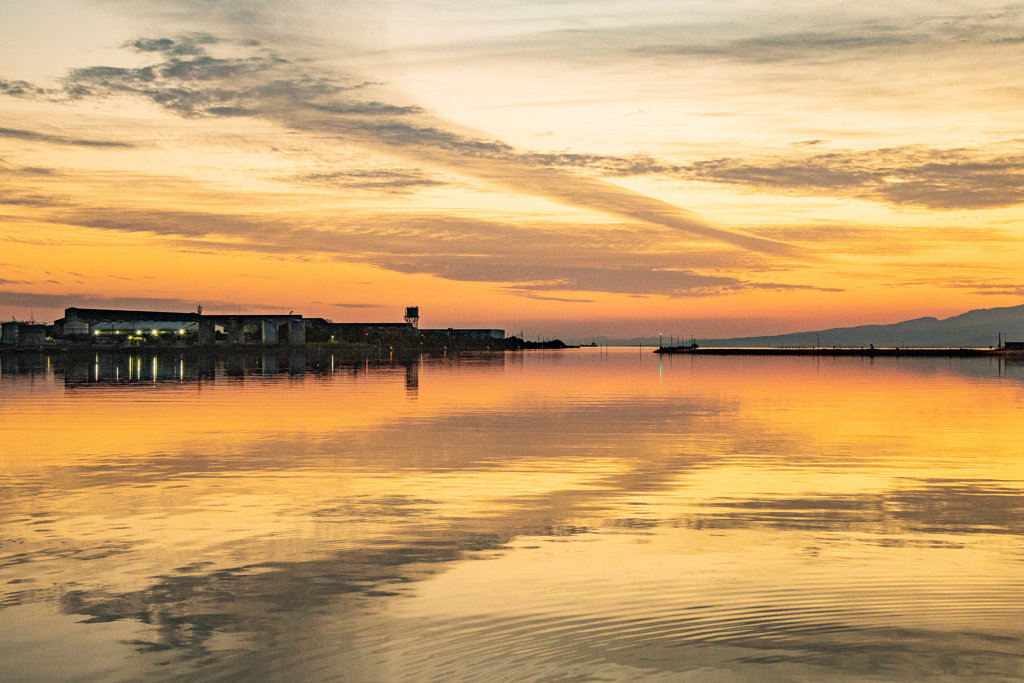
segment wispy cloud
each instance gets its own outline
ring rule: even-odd
[[[580,303],[584,304],[595,303],[594,299],[586,299],[562,297],[546,295],[542,295],[534,292],[520,289],[511,288],[506,290],[509,293],[522,297],[536,300],[547,301],[553,301],[563,303]]]
[[[910,205],[939,210],[994,208],[1024,203],[1024,140],[1009,140],[999,145],[971,148],[936,149],[919,145],[858,151],[840,150],[801,156],[786,154],[710,159],[684,164],[674,164],[645,155],[622,156],[561,153],[519,155],[523,161],[543,167],[587,169],[606,176],[620,177],[649,175],[733,186],[751,191],[848,197],[899,205]],[[825,140],[808,140],[789,145],[801,148],[814,148],[825,144]]]
[[[15,165],[0,158],[0,174],[11,176],[21,176],[25,177],[42,176],[51,176],[58,173],[57,169],[42,167]],[[13,192],[10,190],[4,191],[0,190],[0,198],[8,197],[13,198]]]
[[[783,243],[713,226],[691,213],[669,203],[628,190],[600,179],[565,171],[565,160],[557,167],[542,156],[518,151],[506,143],[455,131],[454,127],[414,106],[395,105],[366,98],[363,91],[371,82],[357,79],[346,80],[315,72],[309,64],[293,62],[263,48],[254,48],[248,57],[214,57],[206,47],[217,43],[213,37],[173,39],[141,39],[131,44],[137,51],[160,56],[163,60],[145,67],[129,68],[101,66],[72,70],[63,83],[66,96],[73,99],[121,96],[142,97],[182,117],[258,116],[313,135],[321,135],[414,161],[419,165],[460,173],[500,187],[602,213],[620,216],[782,258],[802,260],[814,259],[810,252]]]
[[[25,130],[0,127],[0,138],[8,138],[59,145],[106,148],[130,148],[135,146],[129,143],[118,141],[98,140],[77,138],[48,134]]]
[[[130,233],[151,233],[180,243],[182,248],[206,248],[276,254],[307,254],[366,264],[401,273],[426,274],[457,281],[495,283],[520,293],[571,291],[589,291],[639,295],[698,296],[762,287],[746,279],[710,274],[708,270],[741,269],[749,273],[772,270],[765,257],[736,250],[684,247],[666,248],[663,234],[637,234],[635,225],[603,226],[598,230],[567,230],[560,224],[534,224],[530,227],[441,214],[377,213],[366,219],[357,216],[336,218],[328,230],[310,223],[308,218],[293,216],[248,216],[211,213],[76,207],[51,212],[49,220],[55,223]],[[790,289],[800,285],[770,284],[770,289]]]
[[[0,205],[29,207],[40,208],[57,206],[64,202],[60,199],[53,195],[36,192],[20,190],[11,190],[0,187]],[[0,175],[19,176],[46,176],[51,174],[42,169],[8,168],[0,167]]]
[[[919,226],[845,223],[839,222],[806,224],[770,224],[757,227],[758,234],[775,239],[800,244],[809,244],[835,255],[904,255],[955,244],[966,245],[971,244],[980,245],[1000,243],[1012,244],[1018,240],[1010,230],[991,227]]]
[[[862,61],[968,46],[1011,46],[1021,42],[1021,21],[1024,11],[1017,3],[986,7],[949,4],[942,6],[913,6],[907,3],[899,10],[833,4],[826,10],[767,3],[750,3],[740,10],[734,2],[718,7],[710,3],[704,7],[687,6],[675,12],[668,11],[646,21],[634,17],[610,25],[596,22],[592,26],[537,32],[526,38],[520,35],[468,45],[465,49],[504,54],[517,50],[563,59],[589,62],[611,60],[685,61],[690,63],[731,62],[746,66],[763,64],[779,66],[835,64],[839,62]]]
[[[23,308],[62,309],[74,306],[122,309],[155,310],[168,310],[176,312],[195,312],[197,301],[177,298],[117,296],[109,296],[86,292],[66,294],[57,294],[0,290],[0,305]],[[232,313],[238,310],[282,311],[290,307],[286,305],[257,305],[226,301],[202,301],[205,310],[211,313]]]
[[[364,189],[397,193],[406,192],[419,188],[445,186],[447,182],[427,173],[417,170],[391,169],[368,169],[366,170],[334,171],[311,173],[295,176],[287,180],[327,187],[341,187],[349,189]]]
[[[0,79],[0,94],[15,97],[35,98],[46,95],[53,92],[49,90],[21,80],[8,80]]]
[[[247,57],[215,57],[208,53],[207,47],[222,42],[212,36],[205,35],[198,38],[194,36],[137,40],[127,45],[139,52],[153,55],[163,60],[148,66],[133,68],[98,66],[74,69],[63,80],[64,93],[71,99],[111,97],[121,95],[145,98],[165,109],[185,118],[256,116],[276,118],[274,114],[296,106],[341,115],[352,114],[392,116],[418,112],[418,107],[402,107],[350,97],[351,93],[367,86],[367,82],[354,79],[344,82],[334,74],[316,74],[306,63],[295,63],[268,50],[256,47],[251,48]]]
[[[694,42],[651,44],[631,49],[634,54],[659,57],[676,56],[731,59],[745,62],[766,63],[798,60],[835,61],[848,58],[851,53],[857,53],[885,51],[926,41],[931,37],[925,34],[911,34],[896,27],[876,24],[866,24],[849,31],[823,30],[785,33],[703,43]]]
[[[796,290],[837,291],[841,289],[779,283],[753,282],[734,277],[706,275],[689,270],[676,270],[653,268],[648,265],[611,267],[586,267],[530,264],[491,260],[459,258],[455,259],[421,259],[409,264],[394,262],[387,267],[401,272],[430,274],[453,280],[484,282],[514,283],[507,291],[536,298],[538,292],[572,291],[599,292],[633,295],[658,295],[674,297],[710,296],[753,289],[784,291]]]
[[[911,205],[934,209],[979,209],[1024,204],[1024,152],[1005,152],[1006,146],[1021,147],[1020,141],[1003,146],[1002,154],[986,149],[931,149],[915,146],[863,151],[839,151],[796,158],[777,156],[742,158],[723,158],[697,162],[673,170],[674,175],[702,181],[740,186],[756,190],[859,198],[899,205]]]
[[[356,309],[361,309],[380,308],[384,306],[380,304],[358,303],[336,303],[314,302],[313,303],[323,304],[337,308]]]
[[[970,290],[972,294],[984,296],[1024,296],[1024,285],[1018,280],[1009,280],[998,277],[983,278],[972,275],[948,275],[940,277],[933,277],[917,278],[900,282],[898,286],[934,286],[953,289]]]

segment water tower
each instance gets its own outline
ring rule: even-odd
[[[407,307],[404,318],[406,322],[414,328],[418,328],[419,314],[419,310],[417,305],[413,307]]]

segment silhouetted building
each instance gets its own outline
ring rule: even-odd
[[[261,315],[204,315],[200,312],[192,313],[108,309],[67,308],[64,317],[54,323],[54,336],[67,339],[79,338],[130,344],[157,341],[210,345],[218,342],[230,344],[279,344],[300,345],[305,343],[305,322],[302,316],[293,314]]]
[[[359,343],[382,335],[395,340],[404,335],[422,335],[501,340],[505,338],[504,330],[451,328],[427,330],[417,330],[419,307],[406,308],[406,322],[337,323],[321,318],[307,318],[294,314],[203,315],[201,306],[195,313],[177,312],[85,308],[71,307],[65,310],[65,316],[48,326],[16,322],[3,323],[3,343],[22,345],[45,341],[47,334],[55,339],[98,344],[125,346],[161,344],[206,346],[216,344],[302,345],[306,343],[346,342]]]
[[[13,320],[0,324],[0,344],[25,347],[43,344],[46,340],[47,325]]]
[[[368,336],[381,334],[394,335],[411,334],[415,333],[415,329],[411,323],[338,323],[321,318],[306,318],[306,340],[313,343],[340,342],[344,341],[354,343],[362,341]]]

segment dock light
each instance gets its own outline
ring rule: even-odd
[[[152,330],[152,335],[154,336],[158,336],[158,330],[154,330],[156,329]]]
[[[185,334],[185,330],[184,329],[180,329],[179,332],[179,334],[183,335]]]
[[[136,335],[141,335],[142,333],[142,331],[140,330],[136,330]]]
[[[98,336],[100,333],[100,331],[98,329],[93,333]]]

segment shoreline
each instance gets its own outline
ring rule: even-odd
[[[0,356],[21,356],[54,355],[69,358],[94,354],[111,355],[178,355],[188,357],[239,357],[307,353],[331,355],[348,360],[392,361],[417,357],[447,357],[482,353],[486,355],[508,352],[587,349],[591,347],[529,342],[525,344],[508,347],[501,344],[456,346],[451,348],[334,344],[313,343],[298,345],[262,345],[250,344],[199,346],[195,345],[126,347],[120,346],[48,344],[31,347],[0,346]],[[866,347],[655,347],[650,351],[655,354],[729,356],[817,356],[840,357],[982,357],[1024,359],[1024,350],[968,347]],[[642,352],[646,347],[593,347],[606,348],[638,349]]]
[[[830,348],[816,347],[712,347],[701,348],[677,347],[662,347],[654,349],[653,353],[676,355],[737,355],[782,356],[874,357],[983,357],[1024,359],[1024,351],[989,348],[916,348],[894,347],[877,348],[847,347]]]

